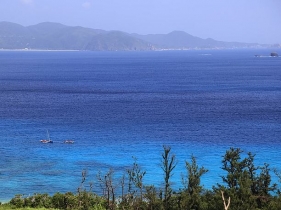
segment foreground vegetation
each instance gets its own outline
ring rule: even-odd
[[[175,155],[171,154],[171,148],[164,146],[163,149],[161,166],[164,176],[164,185],[158,188],[152,185],[145,185],[143,181],[146,171],[142,170],[135,159],[131,168],[120,178],[114,177],[114,171],[110,169],[106,174],[97,174],[97,180],[102,190],[99,195],[93,192],[93,186],[90,182],[89,187],[85,188],[86,178],[86,171],[82,171],[82,179],[79,187],[76,193],[69,192],[65,193],[57,193],[52,196],[45,194],[36,194],[26,197],[22,195],[16,195],[9,203],[0,205],[0,210],[13,209],[64,209],[103,210],[107,209],[114,210],[122,210],[126,209],[131,210],[217,210],[221,209],[228,210],[281,210],[281,194],[276,183],[271,184],[271,170],[266,162],[263,166],[255,166],[254,161],[255,156],[252,153],[244,154],[242,150],[238,148],[230,148],[223,157],[222,162],[222,168],[227,174],[221,177],[223,184],[219,184],[215,186],[210,190],[204,189],[200,182],[202,176],[208,173],[208,169],[198,166],[195,156],[191,156],[190,161],[185,161],[186,168],[186,172],[182,179],[182,188],[176,191],[172,190],[171,184],[170,180],[177,163]],[[281,179],[281,176],[279,172],[274,169],[274,173]]]

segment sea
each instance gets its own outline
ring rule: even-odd
[[[82,172],[86,171],[86,180],[83,187],[87,188],[93,183],[93,191],[100,193],[99,187],[98,174],[102,177],[112,170],[116,189],[120,186],[120,177],[131,169],[135,160],[142,172],[146,171],[143,181],[145,185],[153,185],[159,188],[163,187],[164,177],[161,166],[163,146],[171,148],[170,154],[176,157],[176,164],[171,181],[173,190],[177,190],[184,187],[182,180],[187,174],[185,166],[186,161],[190,162],[193,155],[196,159],[198,166],[208,169],[208,173],[202,176],[201,183],[207,190],[218,184],[223,184],[221,176],[226,175],[222,168],[222,157],[230,147],[243,149],[243,158],[249,152],[255,154],[255,166],[263,166],[264,162],[270,165],[273,181],[279,183],[278,178],[273,174],[273,169],[281,170],[281,57],[269,57],[273,50],[280,53],[281,49],[234,49],[232,50],[197,50],[175,51],[127,52],[49,51],[0,51],[0,201],[8,201],[17,194],[27,196],[37,193],[76,192],[81,184]],[[52,144],[44,144],[39,141],[50,137]],[[64,144],[64,140],[74,140],[74,144]]]

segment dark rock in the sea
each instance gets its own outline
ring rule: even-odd
[[[269,55],[272,57],[278,57],[278,54],[275,52],[273,52]]]

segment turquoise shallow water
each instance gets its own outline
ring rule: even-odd
[[[160,164],[163,145],[169,145],[179,161],[173,177],[174,189],[181,188],[181,173],[184,173],[184,161],[190,159],[191,154],[195,155],[199,164],[210,170],[201,180],[205,187],[209,188],[217,183],[221,183],[221,157],[229,147],[240,147],[246,152],[250,151],[256,154],[256,164],[261,165],[266,161],[272,167],[280,168],[281,126],[281,58],[261,57],[254,57],[255,54],[268,55],[271,51],[263,50],[223,51],[124,52],[0,52],[0,150],[1,154],[0,165],[0,179],[1,187],[0,200],[10,199],[15,193],[31,194],[35,192],[50,193],[76,191],[81,179],[81,171],[85,168],[88,172],[88,181],[96,182],[96,175],[100,170],[104,173],[112,168],[118,176],[133,164],[132,156],[136,157],[142,168],[147,171],[144,183],[156,185],[160,187],[163,179]],[[46,137],[48,129],[54,144],[41,144],[39,140]],[[66,139],[75,139],[75,144],[61,144]]]

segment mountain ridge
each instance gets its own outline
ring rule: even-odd
[[[167,34],[155,34],[141,35],[134,33],[130,34],[122,31],[108,31],[100,29],[95,29],[78,26],[67,26],[59,23],[49,22],[44,22],[29,26],[25,26],[15,23],[2,21],[4,22],[0,22],[0,49],[27,49],[50,50],[78,50],[101,51],[127,51],[170,50],[204,49],[215,49],[238,48],[271,47],[268,45],[263,45],[256,43],[225,42],[215,40],[210,38],[204,39],[191,35],[183,31],[173,31]]]

